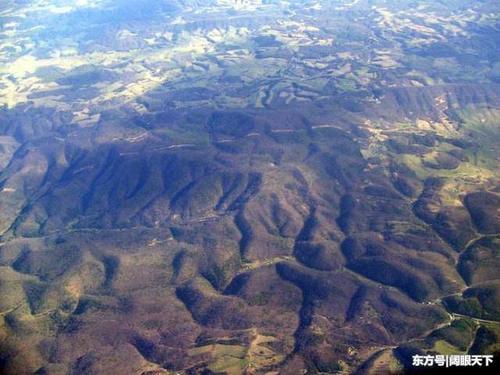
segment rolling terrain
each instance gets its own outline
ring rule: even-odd
[[[412,354],[494,354],[498,362],[500,327],[500,123],[499,6],[490,1],[391,1],[375,0],[323,1],[162,1],[8,0],[0,6],[0,372],[7,374],[256,374],[349,373],[368,374],[410,372]]]

